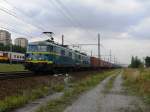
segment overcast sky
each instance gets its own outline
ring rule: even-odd
[[[144,56],[150,55],[150,12],[149,14],[150,6],[150,0],[24,0],[26,1],[18,0],[0,0],[0,23],[1,29],[5,28],[9,29],[12,34],[12,38],[13,40],[18,37],[26,37],[31,41],[42,40],[47,38],[42,36],[42,31],[51,31],[55,33],[54,37],[56,41],[61,42],[61,35],[64,34],[65,36],[65,44],[90,43],[97,43],[97,34],[100,33],[101,37],[102,46],[101,47],[101,55],[108,55],[111,48],[112,54],[116,56],[119,62],[123,63],[128,64],[132,55],[135,56],[139,56],[142,60]],[[93,51],[93,55],[97,55],[97,46],[82,46],[82,49],[86,51],[90,54],[91,51]],[[109,57],[105,56],[105,60]]]

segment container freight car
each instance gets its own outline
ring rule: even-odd
[[[104,68],[111,68],[112,67],[112,63],[102,60],[101,61],[101,67]]]
[[[95,57],[90,57],[91,65],[92,68],[99,68],[101,65],[101,60]]]

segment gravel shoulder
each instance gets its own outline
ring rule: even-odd
[[[149,112],[149,107],[146,107],[144,104],[138,97],[132,96],[127,95],[122,86],[122,82],[123,82],[121,74],[119,74],[114,81],[113,86],[113,87],[107,94],[103,92],[105,88],[106,83],[107,84],[111,77],[106,78],[106,79],[95,88],[86,93],[82,94],[72,105],[67,108],[66,109],[64,112]]]

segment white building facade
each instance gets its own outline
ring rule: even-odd
[[[5,44],[3,45],[8,45],[12,44],[11,35],[8,31],[4,30],[0,30],[0,43]]]
[[[25,38],[16,38],[15,41],[15,45],[26,48],[28,44],[28,40]]]

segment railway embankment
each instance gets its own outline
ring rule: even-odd
[[[50,95],[58,91],[64,90],[63,89],[63,76],[56,77],[50,76],[39,76],[37,77],[28,77],[22,78],[3,80],[0,81],[0,112],[7,112],[20,107],[37,99],[45,96]]]
[[[21,107],[32,102],[36,101],[36,100],[53,94],[59,92],[63,92],[64,90],[64,84],[65,86],[64,80],[65,76],[63,75],[54,76],[50,75],[45,75],[43,76],[32,77],[28,77],[13,79],[1,80],[0,83],[0,112],[8,112]],[[110,75],[111,71],[108,75],[106,72],[101,73],[96,71],[89,71],[87,72],[83,72],[71,73],[70,76],[71,77],[68,83],[70,88],[77,88],[78,92],[77,92],[73,89],[76,93],[80,93],[88,88],[85,86],[84,88],[84,85],[89,83],[89,84],[93,83],[93,84],[97,83],[95,81],[97,77],[94,75],[98,73],[101,80],[105,78],[106,76]],[[64,95],[68,97],[68,95],[70,95],[72,91],[66,91]],[[79,87],[76,85],[80,84],[81,86]],[[92,77],[92,82],[89,81]],[[69,100],[70,96],[69,98],[66,98]],[[86,79],[87,81],[85,84]],[[91,87],[90,85],[89,87]]]

